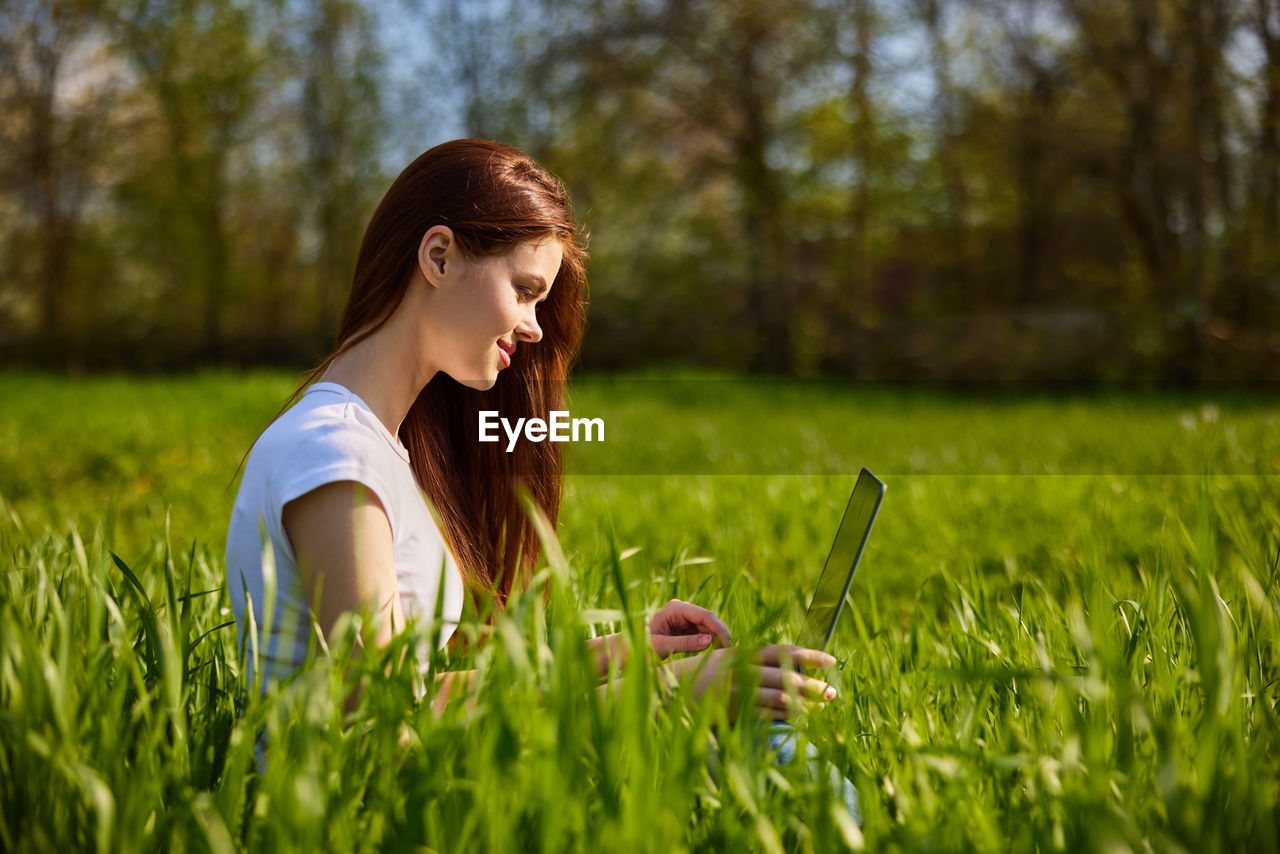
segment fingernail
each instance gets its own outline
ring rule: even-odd
[[[709,644],[711,641],[711,636],[707,634],[700,634],[698,637],[698,642],[701,644]]]
[[[828,686],[825,692],[825,697],[829,700],[834,699],[837,694],[836,688]]]

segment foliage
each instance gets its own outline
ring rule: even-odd
[[[911,0],[907,2],[531,0],[288,3],[20,1],[0,11],[0,105],[6,116],[0,170],[0,355],[27,363],[96,368],[311,362],[329,349],[363,229],[383,188],[419,152],[454,135],[498,137],[529,150],[563,176],[593,234],[593,307],[584,360],[596,370],[671,362],[776,374],[871,379],[1062,381],[1274,382],[1280,332],[1280,7],[1275,0]]]

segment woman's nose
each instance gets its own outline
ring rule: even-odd
[[[535,343],[541,340],[542,336],[542,331],[537,319],[536,314],[531,311],[530,313],[517,328],[517,332],[522,335],[525,341],[529,343]]]

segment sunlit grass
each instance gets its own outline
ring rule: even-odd
[[[546,571],[555,595],[521,597],[471,651],[433,664],[481,670],[474,708],[455,703],[439,720],[413,698],[412,649],[432,647],[429,635],[410,633],[347,675],[324,655],[264,698],[244,689],[222,571],[228,480],[243,450],[288,390],[288,378],[208,376],[188,380],[80,381],[0,377],[6,404],[0,528],[0,850],[769,850],[1107,850],[1265,851],[1280,847],[1280,565],[1280,482],[1265,473],[1169,473],[1194,458],[1214,471],[1240,465],[1237,419],[1273,419],[1275,409],[1253,401],[1194,424],[1223,441],[1150,447],[1137,425],[1200,410],[1201,401],[1158,401],[1125,423],[1119,406],[1102,402],[1095,413],[1118,438],[1106,452],[1122,464],[1128,451],[1161,460],[1163,475],[897,472],[835,641],[839,698],[800,727],[860,789],[864,822],[860,831],[840,819],[828,787],[794,767],[774,767],[744,728],[710,706],[661,705],[651,669],[638,657],[616,697],[601,698],[581,641],[589,634],[639,627],[644,610],[677,595],[717,609],[743,645],[790,639],[852,483],[852,474],[631,476],[581,475],[571,479],[561,534],[567,562]],[[881,429],[909,437],[926,456],[955,439],[948,427],[928,446],[929,395],[825,391],[807,405],[858,408]],[[1042,402],[1003,404],[1018,444],[1035,447],[1024,431],[1046,423]],[[359,710],[343,716],[344,680],[365,680]],[[264,726],[272,747],[262,775],[254,763],[254,742]],[[1071,471],[1072,460],[1046,442],[1045,463]],[[970,441],[999,446],[996,426],[971,430]],[[777,433],[764,399],[751,404],[757,422]],[[328,639],[339,661],[354,635]],[[414,734],[407,752],[396,745],[402,723]],[[1257,454],[1276,454],[1277,439],[1262,436]],[[708,772],[709,749],[719,754],[721,773]],[[942,421],[961,417],[941,400]],[[627,404],[664,410],[656,398]]]

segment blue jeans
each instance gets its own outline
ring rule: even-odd
[[[855,823],[861,826],[861,816],[858,794],[855,786],[835,765],[819,757],[818,749],[812,742],[806,742],[805,753],[808,774],[814,778],[823,773],[829,776],[835,796],[842,801]],[[788,765],[795,759],[798,747],[798,731],[786,722],[773,722],[762,726],[757,731],[766,741],[771,752],[779,765]],[[719,760],[713,750],[708,757],[713,778],[719,778]]]

